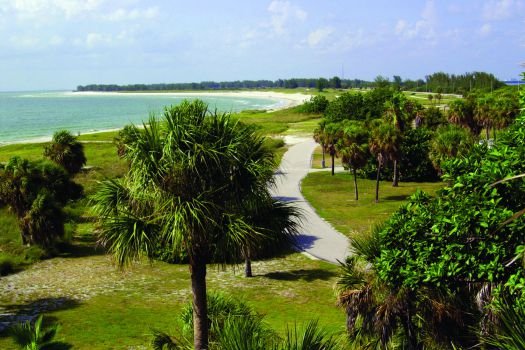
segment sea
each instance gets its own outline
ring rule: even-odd
[[[55,131],[65,129],[76,135],[121,128],[129,123],[140,124],[148,120],[150,115],[160,116],[165,107],[178,104],[185,99],[191,100],[197,98],[206,102],[211,110],[217,110],[221,112],[238,112],[243,110],[264,109],[274,109],[284,102],[274,99],[236,96],[192,95],[172,94],[112,93],[108,94],[100,93],[77,93],[69,91],[39,91],[37,92],[0,92],[0,145],[31,141],[47,141]]]

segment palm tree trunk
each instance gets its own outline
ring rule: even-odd
[[[331,154],[331,175],[334,176],[335,172],[335,154]]]
[[[197,258],[190,261],[190,268],[193,298],[193,314],[194,336],[194,350],[204,350],[208,349],[208,333],[209,327],[207,307],[206,288],[206,262],[201,258]]]
[[[354,166],[353,171],[354,181],[355,195],[355,199],[357,202],[358,198],[358,194],[357,179],[356,170]]]
[[[399,177],[398,171],[397,160],[394,160],[394,164],[393,181],[393,187],[398,187]]]
[[[377,174],[376,181],[376,191],[375,202],[378,203],[379,201],[379,182],[380,178],[381,162],[378,162]]]
[[[22,243],[23,246],[30,246],[30,235],[27,230],[26,225],[23,219],[22,218],[19,222],[19,225]]]
[[[325,168],[325,147],[324,145],[320,146],[322,147],[322,168]]]
[[[250,250],[246,248],[244,249],[245,265],[245,277],[249,278],[252,277],[253,277],[251,265],[251,257],[249,251]]]

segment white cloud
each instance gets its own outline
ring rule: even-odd
[[[143,10],[139,9],[125,10],[127,9],[120,8],[109,14],[104,16],[105,19],[112,21],[119,21],[136,20],[145,19],[147,20],[155,18],[159,13],[159,7],[150,7]]]
[[[103,47],[116,46],[124,44],[129,44],[135,42],[134,38],[126,29],[114,34],[108,33],[91,32],[86,34],[84,38],[78,38],[74,40],[74,44],[78,46],[83,46],[89,49],[95,49],[99,47]]]
[[[86,35],[85,42],[86,46],[90,48],[93,48],[97,46],[110,44],[112,41],[112,36],[108,34],[94,33],[89,33]]]
[[[94,11],[99,8],[103,0],[10,0],[12,1],[6,0],[4,4],[6,10],[9,9],[13,11],[15,15],[23,19],[31,19],[45,17],[56,14],[64,16],[69,19],[78,15]]]
[[[484,23],[479,30],[479,34],[484,37],[488,36],[491,32],[492,30],[492,25],[489,23]]]
[[[435,38],[435,27],[437,19],[435,5],[433,0],[428,0],[421,14],[421,18],[412,24],[402,19],[398,21],[395,27],[395,34],[402,37],[406,39],[412,39],[418,37],[426,39],[431,39]]]
[[[333,33],[333,29],[329,27],[323,27],[325,28],[320,28],[312,32],[308,35],[307,41],[310,47],[315,47],[317,46]]]
[[[504,20],[512,17],[522,12],[524,6],[522,1],[516,0],[492,0],[485,3],[483,9],[483,18],[490,21],[499,20]]]
[[[276,34],[282,35],[286,33],[286,23],[293,19],[301,21],[305,21],[307,17],[307,12],[296,6],[292,4],[288,1],[283,1],[275,0],[270,3],[267,10],[271,13],[271,20],[273,29]]]

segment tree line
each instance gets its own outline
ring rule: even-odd
[[[300,78],[269,80],[242,80],[217,82],[213,81],[208,81],[185,83],[130,84],[125,85],[111,84],[93,84],[77,86],[77,91],[158,91],[181,90],[224,90],[249,89],[282,88],[286,89],[305,88],[317,89],[321,91],[326,88],[341,89],[356,89],[381,88],[387,86],[392,86],[396,89],[424,92],[465,94],[474,90],[493,91],[505,85],[489,73],[481,72],[474,72],[457,75],[439,72],[427,76],[423,79],[412,80],[408,79],[403,80],[400,76],[394,75],[391,80],[387,77],[377,76],[373,82],[360,79],[343,79],[337,76],[330,78]]]

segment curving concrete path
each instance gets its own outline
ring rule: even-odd
[[[310,172],[312,154],[317,144],[312,140],[303,140],[290,147],[284,155],[279,169],[276,174],[276,187],[272,190],[274,197],[287,201],[293,201],[301,209],[303,216],[301,223],[301,229],[296,243],[298,248],[309,256],[336,264],[340,261],[344,261],[349,252],[349,243],[348,239],[320,217],[302,195],[300,187],[301,180]]]

